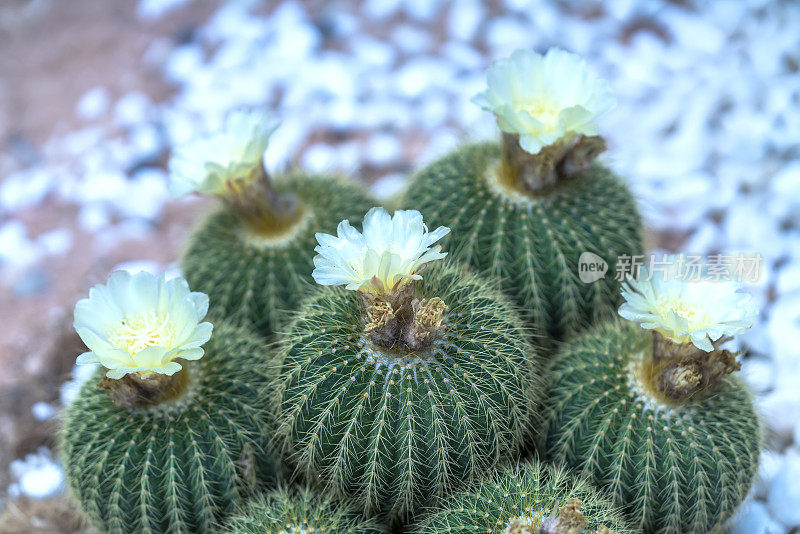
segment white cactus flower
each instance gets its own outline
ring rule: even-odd
[[[158,277],[146,272],[133,275],[125,271],[116,271],[110,276],[106,284],[100,284],[90,289],[89,296],[76,304],[74,312],[74,328],[90,350],[77,358],[77,364],[99,363],[108,369],[106,377],[117,380],[130,373],[172,375],[183,367],[176,359],[197,360],[205,354],[202,346],[211,337],[212,323],[201,321],[208,311],[208,296],[199,292],[191,292],[186,281],[180,278],[167,281],[164,276]]]
[[[252,171],[254,167],[262,165],[262,159],[271,135],[277,127],[264,113],[238,110],[232,112],[227,116],[222,130],[213,134],[199,137],[183,145],[176,147],[169,162],[170,177],[169,188],[172,195],[177,198],[193,192],[212,195],[225,195],[230,188],[237,188],[241,182],[256,175]]]
[[[449,228],[441,226],[432,232],[428,231],[421,214],[415,210],[397,210],[392,217],[384,208],[373,208],[366,215],[363,222],[363,234],[354,229],[347,220],[340,222],[336,236],[320,233],[315,234],[319,245],[314,249],[318,254],[314,259],[315,268],[312,275],[316,282],[322,285],[345,285],[347,289],[381,293],[389,291],[402,279],[423,279],[419,272],[426,263],[443,258],[448,254],[441,252],[441,247],[432,245],[449,232]]]
[[[592,78],[586,63],[580,56],[552,47],[544,56],[529,50],[517,50],[508,58],[496,61],[487,71],[487,90],[477,95],[472,101],[482,108],[495,114],[501,131],[520,135],[520,146],[529,153],[536,154],[544,147],[573,134],[596,135],[599,131],[594,121],[597,117],[613,108],[616,101],[610,86],[606,81]]]
[[[697,348],[709,352],[713,350],[712,342],[724,336],[738,335],[750,328],[759,311],[752,301],[751,295],[737,291],[740,285],[732,281],[699,280],[695,281],[676,277],[674,271],[650,278],[646,269],[640,269],[639,281],[628,275],[628,281],[622,285],[622,294],[625,300],[619,310],[619,315],[626,319],[637,322],[645,329],[654,329],[667,338],[679,343],[693,343]]]

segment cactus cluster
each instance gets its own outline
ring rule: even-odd
[[[647,532],[695,534],[721,531],[747,494],[756,476],[761,445],[760,426],[750,393],[738,377],[729,375],[717,388],[682,401],[670,401],[654,393],[643,363],[652,357],[653,343],[651,334],[628,322],[607,324],[585,335],[567,347],[553,360],[549,375],[551,383],[547,396],[547,452],[550,460],[567,466],[586,477],[625,510],[638,527]]]
[[[529,435],[535,418],[530,406],[541,388],[536,354],[525,339],[523,327],[501,293],[482,280],[452,265],[428,267],[414,294],[419,301],[441,299],[445,307],[441,336],[423,350],[389,349],[365,334],[360,295],[337,288],[322,290],[304,303],[302,312],[291,325],[281,351],[283,365],[278,427],[279,450],[289,463],[311,480],[317,480],[339,497],[352,497],[365,513],[404,518],[424,506],[431,505],[461,483],[484,474],[517,451]]]
[[[291,224],[272,235],[261,235],[242,223],[234,210],[226,206],[203,221],[191,237],[181,261],[181,267],[192,288],[208,294],[211,302],[210,317],[249,326],[265,336],[271,336],[297,307],[313,282],[310,276],[316,232],[333,230],[342,218],[357,222],[373,204],[362,188],[343,179],[326,176],[310,176],[298,172],[276,180],[276,191],[296,195],[300,214]]]
[[[619,284],[612,273],[591,284],[579,279],[579,259],[583,253],[590,252],[603,259],[612,271],[621,256],[643,255],[642,226],[633,197],[621,180],[605,167],[595,165],[539,193],[531,194],[506,188],[499,183],[501,147],[494,143],[482,143],[464,147],[432,164],[413,177],[403,202],[404,206],[418,209],[431,224],[447,224],[452,230],[447,247],[455,256],[487,277],[498,277],[506,293],[513,297],[542,341],[563,339],[587,326],[614,315],[620,303]]]
[[[76,401],[65,411],[62,447],[68,484],[92,523],[104,532],[116,533],[139,532],[169,532],[182,533],[215,532],[221,519],[235,509],[240,499],[248,496],[261,484],[269,484],[279,475],[279,468],[269,451],[269,425],[261,390],[269,381],[270,373],[263,343],[254,334],[219,323],[202,359],[184,364],[180,382],[173,397],[156,404],[120,408],[91,379],[84,387]]]
[[[735,374],[739,361],[724,343],[750,326],[757,311],[735,285],[688,281],[671,272],[660,281],[642,272],[620,285],[613,273],[582,280],[581,255],[615,268],[620,258],[643,254],[641,221],[632,196],[619,178],[594,160],[606,146],[592,120],[614,105],[608,85],[589,76],[585,62],[566,52],[553,49],[544,56],[522,50],[490,68],[489,87],[475,102],[496,114],[503,142],[466,145],[413,176],[401,211],[373,207],[362,187],[326,177],[294,173],[272,180],[261,159],[274,128],[258,114],[234,113],[222,133],[180,150],[171,163],[175,193],[202,192],[217,196],[224,205],[194,232],[181,263],[188,280],[117,272],[75,306],[75,328],[90,350],[76,360],[103,366],[63,417],[62,448],[69,487],[95,527],[104,532],[228,532],[235,533],[383,532],[523,534],[625,534],[639,531],[693,534],[721,531],[748,492],[756,473],[761,443],[760,425],[750,394]],[[546,465],[525,458],[535,451]]]

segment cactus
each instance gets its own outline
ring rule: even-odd
[[[366,534],[381,534],[387,532],[385,526],[373,519],[364,519],[337,502],[315,494],[308,488],[302,486],[291,490],[282,487],[252,501],[243,512],[229,519],[226,532],[230,534],[264,534],[313,533]]]
[[[550,460],[568,465],[587,477],[624,509],[635,523],[646,532],[695,534],[724,531],[724,525],[748,493],[757,471],[761,441],[760,426],[750,393],[736,376],[715,377],[711,388],[679,399],[674,388],[661,388],[671,398],[657,392],[654,374],[649,371],[655,348],[652,335],[632,323],[609,323],[569,343],[552,362],[546,416],[548,420],[547,449]]]
[[[374,205],[360,187],[340,179],[321,176],[307,176],[298,174],[276,180],[275,187],[278,192],[295,194],[299,203],[300,217],[276,236],[259,237],[242,224],[234,209],[227,207],[209,216],[192,235],[182,261],[182,268],[192,288],[208,294],[211,302],[210,317],[253,327],[262,335],[269,336],[281,325],[286,312],[295,310],[312,282],[310,275],[316,231],[332,231],[343,217],[358,222],[368,208]]]
[[[532,462],[508,468],[493,474],[469,490],[458,493],[445,500],[440,507],[421,520],[415,531],[419,534],[437,534],[474,532],[504,534],[551,534],[574,533],[623,534],[634,531],[629,528],[623,515],[613,504],[585,482],[570,475],[562,468]]]
[[[257,485],[270,483],[278,473],[266,441],[268,421],[260,391],[269,379],[268,355],[260,338],[239,328],[218,324],[201,360],[184,362],[174,397],[154,404],[127,408],[120,407],[92,382],[86,384],[75,402],[66,410],[62,435],[62,449],[68,484],[94,526],[105,532],[156,532],[189,533],[215,531],[217,522]],[[120,387],[124,382],[118,379],[113,385]],[[99,370],[96,377],[100,378],[105,370]]]
[[[618,282],[612,274],[620,256],[643,254],[642,225],[632,196],[620,179],[607,169],[596,164],[535,194],[506,187],[496,178],[501,160],[500,146],[492,142],[464,147],[434,163],[414,176],[406,194],[404,205],[418,209],[431,224],[447,224],[453,231],[446,246],[456,258],[475,268],[483,275],[499,276],[504,291],[522,307],[535,333],[544,338],[563,339],[578,329],[613,315],[620,302]],[[579,278],[579,258],[583,252],[591,252],[603,259],[612,272],[594,283],[584,283]]]
[[[392,314],[386,322],[373,313],[382,301],[368,294],[327,287],[307,300],[291,326],[282,346],[282,385],[279,389],[278,450],[305,478],[321,482],[336,497],[351,497],[366,514],[381,514],[400,522],[424,506],[433,504],[462,483],[484,474],[519,449],[535,422],[530,403],[540,388],[535,354],[525,337],[522,325],[503,295],[489,282],[465,273],[461,268],[445,264],[425,269],[425,279],[405,284],[403,291],[417,291],[413,306],[414,330],[401,329],[403,339],[388,348],[380,328],[392,326]],[[365,313],[361,299],[370,304]]]

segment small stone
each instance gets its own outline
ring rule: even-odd
[[[754,393],[759,394],[769,391],[774,386],[774,366],[770,359],[763,357],[750,357],[742,360],[742,375]]]
[[[376,180],[370,187],[370,193],[377,199],[383,201],[390,199],[401,193],[407,184],[407,179],[402,173],[396,173],[384,176]]]
[[[791,442],[795,427],[800,419],[800,390],[781,388],[763,397],[759,401],[760,408],[769,429],[780,444],[787,444]]]
[[[98,86],[86,92],[79,100],[76,106],[76,114],[81,120],[90,121],[100,119],[107,113],[110,105],[110,95],[106,87]]]
[[[787,455],[773,482],[768,495],[768,503],[769,509],[773,516],[784,525],[789,528],[800,527],[800,479],[800,454],[794,452]]]
[[[32,413],[37,420],[44,421],[49,419],[53,417],[56,412],[56,408],[49,404],[44,402],[38,402],[33,405],[31,409]]]
[[[737,514],[731,521],[731,527],[730,534],[784,534],[787,530],[770,517],[769,512],[765,504],[757,501],[751,501],[745,503]]]

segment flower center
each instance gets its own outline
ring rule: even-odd
[[[143,313],[125,318],[115,332],[109,336],[109,340],[115,348],[126,350],[129,354],[133,355],[150,346],[159,346],[171,349],[177,332],[169,323],[169,313],[160,318],[154,311],[148,311]]]
[[[664,317],[668,317],[670,311],[674,311],[679,316],[688,322],[688,327],[693,330],[706,327],[710,321],[708,315],[698,308],[697,304],[683,301],[677,301],[671,300],[662,303],[660,312]]]
[[[544,125],[547,132],[551,132],[555,128],[560,110],[551,99],[542,98],[531,102],[522,103],[519,109],[526,111]]]

